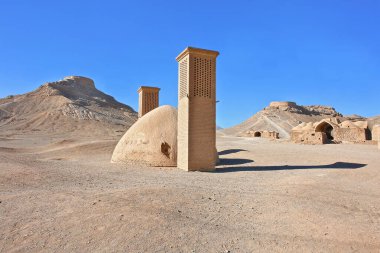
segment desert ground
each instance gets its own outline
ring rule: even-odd
[[[64,135],[0,135],[0,252],[220,252],[380,252],[380,152],[375,145],[346,144],[310,146],[263,139],[225,136],[219,135],[216,140],[221,162],[216,171],[211,173],[182,171],[176,168],[153,168],[135,165],[110,164],[110,157],[119,137],[104,139]]]

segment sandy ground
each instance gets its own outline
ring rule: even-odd
[[[63,137],[49,138],[45,136],[34,137],[0,136],[0,252],[253,252],[380,252],[380,151],[373,145],[353,145],[349,144],[314,146],[299,145],[253,138],[218,137],[218,147],[222,164],[214,173],[185,172],[175,168],[151,168],[135,166],[131,167],[109,163],[115,140],[97,140]]]

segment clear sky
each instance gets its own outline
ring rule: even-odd
[[[97,88],[113,96],[118,100],[132,106],[136,111],[138,102],[137,90],[140,85],[157,86],[161,88],[160,104],[177,105],[177,63],[174,58],[187,46],[191,46],[221,51],[217,63],[217,121],[223,128],[239,123],[275,100],[289,100],[304,105],[319,104],[332,106],[344,114],[356,114],[371,116],[380,114],[380,0],[251,0],[247,1],[207,0],[184,1],[178,0],[155,1],[141,0],[132,1],[98,0],[0,0],[0,97],[28,92],[35,89],[44,82],[58,80],[69,75],[81,75],[94,79]]]

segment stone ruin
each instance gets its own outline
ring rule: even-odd
[[[374,125],[372,128],[372,139],[378,141],[380,140],[380,125]]]
[[[269,131],[265,130],[259,131],[254,130],[250,130],[248,131],[247,131],[245,136],[252,137],[257,137],[271,139],[279,139],[279,133],[275,131]]]
[[[372,139],[371,136],[371,132],[368,127],[368,121],[354,121],[346,120],[342,122],[337,118],[327,118],[315,123],[311,122],[307,123],[304,122],[297,126],[292,129],[291,136],[291,140],[296,143],[314,144],[340,143],[345,142],[358,143],[362,143]]]

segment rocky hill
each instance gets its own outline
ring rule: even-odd
[[[269,106],[260,111],[242,123],[227,129],[222,130],[223,133],[230,135],[243,135],[248,131],[275,131],[279,133],[280,138],[289,138],[290,136],[291,129],[302,122],[315,122],[330,117],[334,117],[343,118],[343,115],[337,112],[333,107],[317,105],[307,106],[300,106],[293,102],[272,102]]]
[[[0,133],[7,134],[38,133],[48,133],[52,134],[65,133],[72,133],[90,136],[118,135],[119,132],[123,132],[133,124],[137,119],[137,113],[130,107],[117,101],[112,97],[96,89],[93,80],[84,77],[74,76],[69,76],[60,81],[50,82],[44,84],[34,91],[23,95],[9,96],[0,100]]]

